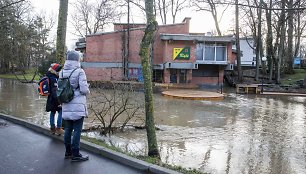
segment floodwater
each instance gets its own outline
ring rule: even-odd
[[[306,173],[306,111],[304,105],[306,101],[305,97],[272,96],[250,95],[241,95],[229,92],[223,101],[196,101],[166,98],[158,94],[154,94],[155,106],[155,122],[161,130],[157,131],[157,138],[162,161],[169,164],[178,165],[186,168],[197,169],[203,172],[221,174],[253,173],[268,174],[297,174]],[[46,99],[38,95],[35,84],[22,84],[12,80],[0,79],[0,112],[16,116],[45,126],[49,126],[49,116],[44,110]],[[122,148],[124,150],[137,154],[146,154],[146,134],[145,130],[139,130],[135,131],[127,131],[113,135],[110,137],[104,137],[95,132],[85,133],[90,136],[102,139],[109,143]],[[91,124],[92,117],[86,120],[85,126]]]

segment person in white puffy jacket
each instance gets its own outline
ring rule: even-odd
[[[89,85],[87,82],[85,71],[82,69],[80,64],[81,58],[80,54],[76,51],[68,51],[65,63],[63,68],[59,74],[59,78],[67,77],[71,74],[70,78],[70,82],[74,90],[74,98],[68,103],[62,103],[62,117],[65,121],[64,128],[65,129],[64,140],[66,150],[65,153],[65,159],[71,159],[71,161],[85,161],[89,159],[88,155],[83,155],[79,152],[80,146],[80,138],[84,119],[88,114],[86,98],[86,95],[89,94]]]

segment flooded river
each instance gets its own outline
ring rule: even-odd
[[[305,97],[272,96],[250,95],[240,95],[228,92],[223,101],[197,101],[165,98],[159,94],[154,94],[156,123],[163,131],[157,131],[158,144],[163,162],[188,168],[194,168],[207,173],[225,174],[250,173],[295,174],[306,173],[306,111],[304,105],[306,101]],[[0,112],[16,116],[42,125],[49,126],[49,114],[44,111],[46,99],[38,95],[35,84],[22,84],[12,80],[0,79]],[[98,133],[87,133],[88,136],[102,139],[109,143],[136,154],[146,154],[146,134],[145,130],[140,130],[136,131],[129,131],[115,134],[109,138],[100,136]],[[91,124],[88,120],[86,124]]]

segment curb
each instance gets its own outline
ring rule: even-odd
[[[96,154],[102,155],[102,156],[113,160],[117,162],[137,169],[151,173],[156,174],[180,174],[180,173],[157,165],[151,164],[147,162],[134,158],[124,154],[120,153],[92,143],[84,140],[81,140],[80,145],[82,149],[89,151]],[[43,126],[30,123],[30,122],[13,116],[0,113],[0,119],[6,120],[25,127],[32,130],[63,142],[64,141],[63,136],[59,136],[51,134],[50,133],[49,129]]]

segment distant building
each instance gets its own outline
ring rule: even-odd
[[[152,51],[151,61],[154,82],[165,83],[188,83],[200,85],[223,85],[224,69],[232,70],[235,62],[235,57],[232,51],[232,46],[233,38],[226,36],[205,36],[205,34],[193,34],[189,33],[189,26],[191,18],[185,18],[182,23],[167,25],[160,25],[156,32],[154,44]],[[77,42],[77,49],[84,52],[84,61],[82,65],[87,74],[88,80],[92,81],[131,80],[143,81],[142,72],[141,59],[139,55],[139,49],[146,25],[144,24],[130,24],[114,23],[114,32],[108,32],[86,36],[85,43]],[[129,43],[128,40],[128,26],[130,26],[129,35]]]
[[[245,38],[240,38],[240,42],[241,60],[241,66],[244,67],[256,67],[256,57],[255,46],[255,42],[253,38],[249,37],[243,37]],[[236,50],[236,49],[235,45],[233,49]]]

